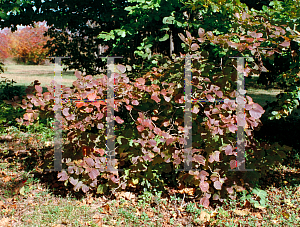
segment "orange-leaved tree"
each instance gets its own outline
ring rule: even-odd
[[[11,34],[10,42],[11,52],[12,56],[19,62],[33,64],[39,64],[44,62],[46,57],[48,53],[48,49],[43,47],[50,38],[43,35],[48,29],[44,22],[39,24],[37,23],[32,27],[28,26],[21,28],[15,32]]]

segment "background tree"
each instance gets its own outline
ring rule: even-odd
[[[44,35],[48,28],[46,28],[45,23],[37,24],[39,23],[34,24],[34,27],[26,26],[11,34],[9,34],[10,38],[10,42],[9,44],[11,55],[17,62],[21,62],[27,64],[27,63],[32,64],[37,64],[44,63],[48,54],[48,48],[44,48],[44,44],[45,45],[49,39],[49,37]]]

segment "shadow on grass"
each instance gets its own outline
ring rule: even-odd
[[[265,188],[272,185],[276,187],[287,185],[298,186],[300,181],[300,142],[299,138],[300,130],[299,126],[300,124],[300,118],[290,116],[285,119],[273,120],[268,120],[265,116],[261,119],[263,124],[259,131],[254,131],[255,138],[261,141],[271,144],[277,143],[282,146],[285,145],[291,147],[291,151],[286,150],[285,153],[287,157],[282,163],[283,170],[274,170],[268,171],[266,175],[260,180],[262,188]]]

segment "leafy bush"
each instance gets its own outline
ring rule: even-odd
[[[14,119],[21,117],[25,112],[26,111],[21,108],[13,108],[12,105],[5,103],[4,100],[12,100],[19,99],[24,95],[26,94],[21,87],[18,87],[14,86],[15,81],[7,79],[8,78],[3,77],[1,77],[6,79],[1,80],[0,83],[0,130],[2,131],[8,126],[16,126],[17,124],[16,120]]]
[[[267,168],[280,161],[285,157],[284,148],[278,145],[271,146],[254,140],[252,131],[260,125],[260,118],[264,112],[263,108],[252,101],[251,97],[232,99],[236,98],[236,79],[235,60],[228,57],[233,56],[253,56],[254,60],[247,61],[244,73],[246,75],[256,72],[261,64],[261,58],[254,56],[261,55],[269,58],[275,51],[259,51],[258,46],[268,46],[269,40],[263,34],[255,31],[258,26],[253,17],[245,12],[235,15],[242,35],[235,33],[217,36],[200,28],[198,32],[199,38],[194,38],[187,30],[186,35],[180,34],[186,54],[172,59],[155,55],[151,61],[158,66],[130,80],[125,73],[126,67],[122,65],[117,66],[119,73],[114,74],[115,107],[116,115],[114,119],[117,123],[115,128],[116,150],[115,168],[125,170],[120,173],[107,167],[107,161],[105,154],[107,137],[105,133],[107,122],[105,118],[107,107],[105,100],[108,80],[106,74],[98,79],[76,73],[77,79],[71,88],[62,86],[62,97],[66,99],[75,99],[89,102],[67,102],[62,104],[62,125],[68,140],[63,147],[64,168],[68,168],[58,174],[59,180],[72,183],[75,190],[81,189],[85,192],[96,187],[98,193],[104,193],[113,188],[140,187],[152,190],[163,190],[168,183],[180,187],[197,187],[196,193],[201,195],[200,203],[207,207],[212,200],[221,200],[228,195],[234,197],[236,192],[244,189],[246,185],[254,185]],[[17,121],[22,124],[30,125],[39,117],[54,117],[54,83],[48,87],[48,92],[43,93],[39,82],[35,81],[28,89],[27,99],[17,104],[27,110],[23,117]],[[185,56],[192,55],[192,99],[205,99],[205,103],[192,103],[192,126],[193,144],[192,155],[186,157],[184,151],[184,80]],[[246,151],[247,168],[257,169],[261,172],[236,172],[227,170],[236,168],[236,136],[237,126],[245,125]],[[288,46],[287,41],[282,28],[268,24],[264,29],[268,30],[268,36],[274,33],[271,46],[278,49]],[[219,68],[213,67],[218,61],[211,57],[207,47],[223,48],[226,59]],[[175,171],[183,168],[184,162],[192,163],[193,170],[186,172]],[[237,102],[245,104],[245,113],[240,115],[236,113]],[[223,99],[224,103],[213,102],[217,99]]]

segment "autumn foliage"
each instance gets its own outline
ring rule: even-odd
[[[5,30],[1,30],[0,35],[0,41],[1,39],[0,46],[0,60],[3,60],[11,56],[10,45],[10,30],[8,29],[3,29]]]
[[[11,33],[9,29],[4,32],[0,33],[1,38],[0,57],[7,58],[12,57],[18,62],[29,64],[39,64],[44,62],[46,57],[48,53],[48,49],[43,47],[49,39],[49,37],[43,35],[48,29],[44,23],[39,23],[41,24],[36,23],[34,27],[27,26],[23,28],[19,28],[16,32]]]
[[[122,172],[106,169],[107,161],[105,154],[106,149],[107,103],[99,100],[106,100],[108,77],[104,75],[98,79],[76,73],[77,78],[72,87],[62,87],[62,99],[85,100],[87,102],[63,102],[61,109],[62,115],[61,121],[68,140],[63,146],[64,170],[58,174],[59,180],[68,182],[74,185],[74,189],[86,192],[95,187],[98,193],[104,193],[113,188],[140,187],[163,190],[171,182],[179,188],[192,187],[196,188],[195,192],[201,196],[200,203],[206,207],[214,200],[221,201],[228,195],[233,197],[244,188],[246,181],[250,181],[264,173],[268,167],[285,157],[284,148],[265,145],[255,140],[252,133],[260,124],[260,118],[264,112],[263,108],[252,100],[250,96],[236,98],[236,84],[237,76],[235,59],[229,57],[220,68],[214,67],[206,47],[211,45],[223,48],[228,56],[253,56],[254,60],[246,63],[244,71],[245,77],[260,69],[261,58],[254,56],[261,55],[268,58],[273,55],[275,51],[261,51],[259,47],[268,46],[270,40],[263,34],[271,34],[273,42],[271,47],[278,51],[289,46],[290,41],[281,27],[269,25],[259,29],[266,32],[257,32],[255,21],[248,13],[236,14],[238,24],[247,28],[247,33],[240,35],[235,33],[217,36],[199,27],[197,39],[188,32],[179,35],[186,49],[186,53],[172,59],[157,54],[151,59],[158,62],[159,67],[154,67],[146,73],[135,79],[130,79],[126,74],[126,66],[117,65],[118,73],[114,73],[115,133],[116,151],[115,168],[124,170]],[[18,119],[19,123],[27,125],[31,124],[40,117],[54,117],[55,108],[54,103],[54,83],[48,86],[48,92],[43,93],[39,82],[35,81],[27,90],[28,94],[26,99],[14,104],[26,109],[23,119]],[[192,99],[201,99],[207,102],[192,102],[192,154],[186,157],[184,149],[184,126],[185,86],[184,81],[185,59],[187,55],[192,56],[191,66],[192,78]],[[245,124],[245,148],[247,155],[246,168],[259,169],[259,172],[234,172],[228,170],[236,168],[237,149],[236,128]],[[187,172],[178,170],[183,169],[185,162],[192,163],[193,169]],[[237,113],[238,102],[246,107],[244,113]],[[223,103],[214,102],[217,99],[223,99]],[[240,42],[232,42],[237,36]]]

